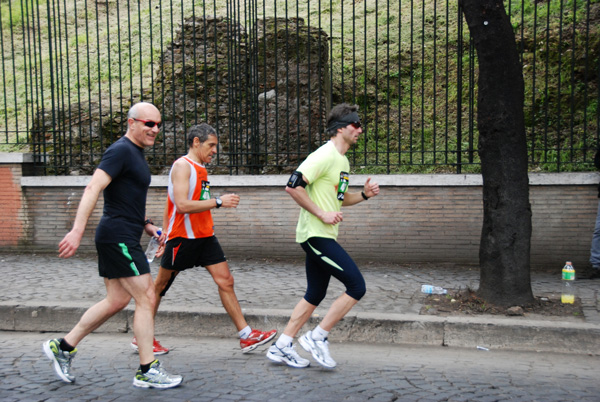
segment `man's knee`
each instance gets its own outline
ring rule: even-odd
[[[362,299],[362,298],[366,293],[366,286],[364,283],[360,284],[359,284],[347,289],[346,293],[351,297],[358,301]]]
[[[115,314],[120,311],[127,307],[132,298],[131,296],[124,296],[122,297],[107,297],[107,299],[109,303],[109,307],[112,314]]]
[[[207,266],[206,268],[210,273],[214,281],[221,290],[229,290],[233,288],[234,284],[234,278],[230,271],[226,261],[213,266]]]
[[[234,280],[233,275],[229,274],[227,275],[223,275],[212,277],[219,288],[219,289],[226,290],[232,289],[234,286]]]
[[[305,292],[304,298],[307,302],[315,306],[319,306],[326,296],[326,289],[324,290],[315,291],[314,289],[307,289],[306,294]]]

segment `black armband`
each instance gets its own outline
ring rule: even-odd
[[[291,188],[295,188],[299,186],[303,187],[304,189],[307,185],[307,183],[303,180],[302,175],[302,173],[298,171],[294,171],[296,172],[293,172],[288,181],[287,186]]]

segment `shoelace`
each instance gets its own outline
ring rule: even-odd
[[[294,344],[289,346],[290,351],[286,354],[288,354],[295,358],[299,358],[300,357],[298,353],[296,352]],[[285,354],[287,352],[281,351]]]
[[[171,380],[166,372],[160,367],[156,368],[151,368],[147,374],[145,375],[153,381],[158,382],[162,382],[162,380]],[[152,374],[148,375],[151,371],[155,371],[155,373],[150,373]]]
[[[63,351],[59,353],[59,359],[64,365],[67,370],[71,368],[70,367],[72,361],[72,357],[69,352],[67,352]]]
[[[164,380],[164,382],[172,382],[176,380],[168,374],[160,365],[158,365],[150,369],[156,371],[156,374],[153,374],[154,379],[159,380]]]

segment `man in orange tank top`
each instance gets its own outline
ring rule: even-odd
[[[167,237],[158,274],[155,280],[156,305],[154,312],[155,316],[161,300],[179,273],[188,268],[203,266],[209,271],[218,287],[218,291],[223,305],[239,332],[240,344],[243,353],[247,353],[266,343],[276,335],[276,329],[265,332],[250,328],[244,317],[234,290],[234,279],[229,269],[227,261],[220,245],[214,233],[211,210],[221,208],[237,208],[240,197],[235,194],[227,194],[211,199],[209,182],[205,165],[211,162],[213,155],[217,154],[218,138],[213,126],[204,123],[191,127],[188,131],[188,154],[175,161],[169,174],[168,195],[163,223]],[[169,349],[164,347],[154,340],[154,354],[168,353]],[[131,347],[137,349],[135,337]]]

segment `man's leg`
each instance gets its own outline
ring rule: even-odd
[[[295,307],[283,333],[273,344],[268,350],[266,357],[274,362],[285,363],[290,366],[300,368],[309,367],[310,361],[301,357],[296,351],[292,343],[294,338],[302,327],[309,319],[317,306],[308,302],[303,298]]]
[[[162,299],[168,289],[172,284],[176,277],[180,271],[168,269],[164,268],[161,266],[156,277],[154,282],[156,302],[155,303],[154,315],[155,317]]]
[[[315,360],[325,367],[330,368],[335,368],[337,364],[331,357],[327,337],[329,332],[350,310],[358,301],[345,293],[336,299],[319,325],[311,331],[309,331],[299,338],[300,345],[308,352],[310,352]]]
[[[131,299],[132,296],[121,286],[118,279],[110,279],[104,278],[107,294],[105,298],[91,307],[85,312],[76,325],[63,339],[70,345],[76,347],[83,338],[98,328],[111,317],[126,307]]]
[[[133,329],[138,345],[139,350],[140,364],[148,364],[154,361],[153,347],[154,329],[154,314],[156,301],[153,282],[150,274],[144,274],[139,276],[120,278],[118,280],[121,287],[133,297],[136,303],[134,315]]]
[[[220,298],[225,309],[232,320],[238,331],[240,331],[248,325],[244,317],[236,295],[234,289],[234,279],[229,269],[227,262],[222,262],[217,264],[206,266],[214,281],[217,285]]]
[[[299,342],[304,349],[312,354],[315,359],[322,365],[329,368],[335,368],[337,363],[331,358],[327,339],[329,332],[351,309],[364,295],[366,291],[364,279],[358,268],[352,259],[342,247],[334,240],[329,239],[310,238],[303,247],[307,253],[313,254],[321,260],[320,266],[322,270],[328,270],[330,274],[342,282],[346,287],[346,292],[336,299],[319,325],[299,338]]]
[[[317,306],[313,305],[307,301],[303,298],[295,307],[285,328],[283,334],[292,338],[293,339],[304,325],[309,319]]]
[[[155,359],[153,351],[154,327],[154,315],[156,299],[153,280],[151,275],[149,273],[134,277],[120,278],[119,280],[124,289],[131,294],[134,299],[136,304],[134,318],[133,328],[138,344],[140,366],[136,372],[133,381],[133,386],[144,388],[171,388],[179,385],[183,380],[182,376],[169,374],[161,365],[159,361]]]
[[[352,307],[358,303],[358,300],[354,299],[345,293],[336,299],[329,309],[327,313],[319,325],[324,330],[328,332],[352,309]]]
[[[599,201],[595,225],[593,233],[590,251],[590,257],[589,261],[591,266],[585,267],[582,269],[577,270],[577,279],[595,279],[600,278],[600,203]]]
[[[252,351],[271,340],[278,333],[275,329],[268,331],[262,331],[250,328],[244,317],[236,295],[234,289],[234,279],[228,267],[228,263],[226,261],[205,267],[210,273],[218,287],[220,298],[225,309],[232,320],[238,331],[240,339],[240,346],[243,353],[247,353]]]
[[[590,262],[593,267],[600,267],[600,201],[598,204],[598,210],[596,218],[595,228],[594,229],[591,247],[590,258]]]
[[[71,363],[77,352],[76,347],[81,340],[90,333],[102,325],[107,320],[128,305],[132,296],[122,289],[116,279],[105,279],[105,283],[107,291],[107,295],[104,299],[88,309],[83,315],[75,326],[62,340],[58,339],[52,339],[43,343],[43,350],[46,355],[53,363],[53,368],[60,379],[65,382],[70,383],[75,382],[75,377],[71,371]]]
[[[162,298],[180,271],[171,270],[160,267],[154,284],[155,294],[155,305],[153,313],[153,317],[155,318]],[[169,353],[169,348],[162,346],[154,337],[153,342],[153,349],[154,355],[160,355]],[[138,351],[137,339],[134,335],[131,345],[134,350]]]

